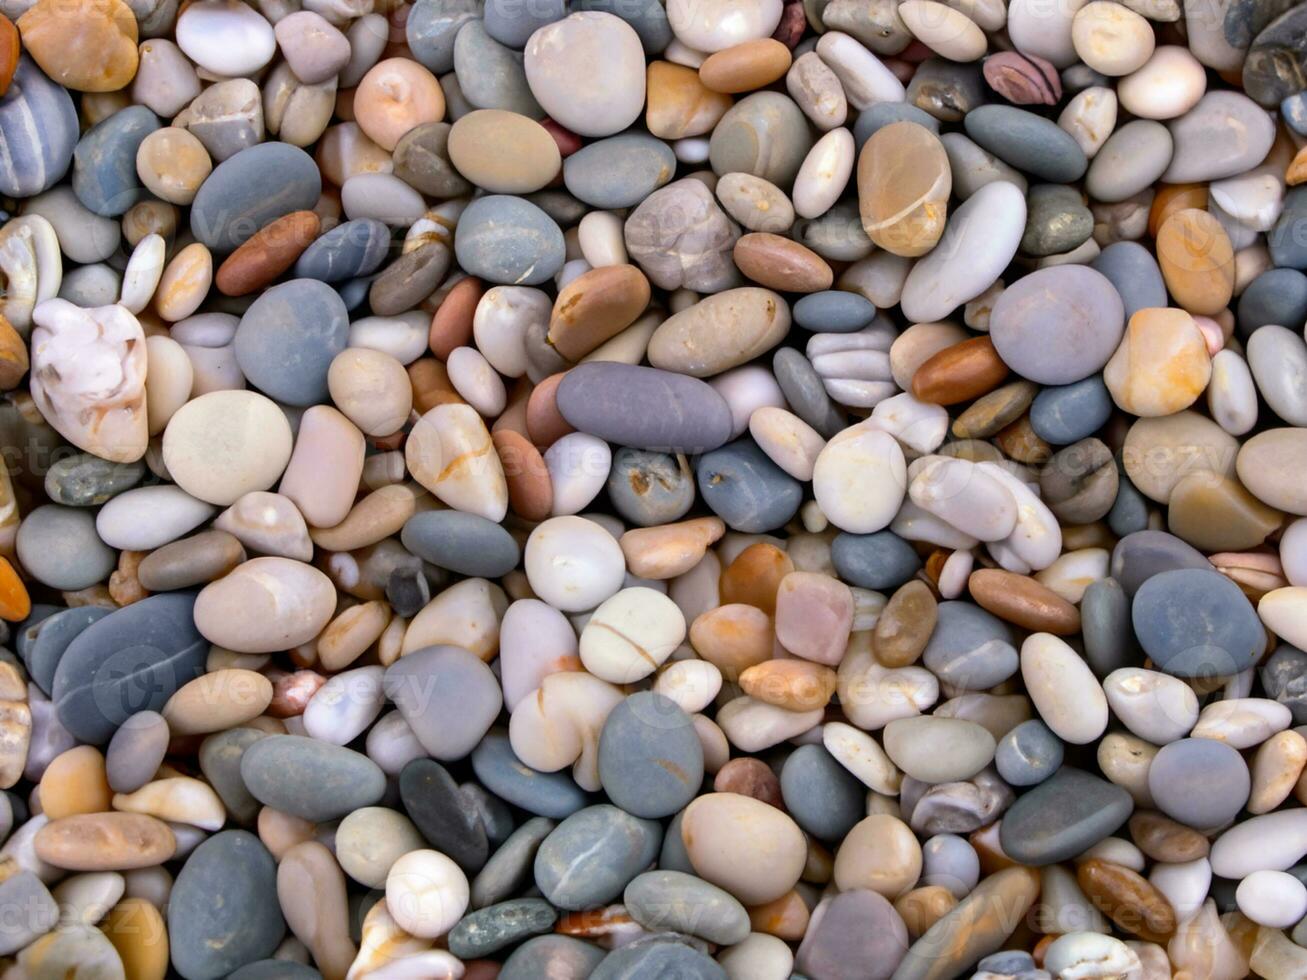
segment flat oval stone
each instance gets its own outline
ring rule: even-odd
[[[1188,183],[1214,180],[1242,173],[1254,167],[1264,159],[1274,139],[1274,125],[1264,110],[1245,95],[1232,91],[1212,91],[1203,96],[1193,108],[1169,124],[1174,145],[1174,150],[1170,165],[1161,176],[1166,183]]]
[[[653,367],[702,378],[714,375],[753,359],[774,347],[787,333],[790,323],[789,307],[782,297],[768,289],[743,286],[708,297],[664,321],[655,331],[649,342],[648,357]]]
[[[1161,123],[1146,119],[1136,119],[1115,130],[1094,157],[1085,178],[1085,187],[1093,199],[1113,203],[1126,200],[1150,187],[1172,163],[1173,143],[1171,132]]]
[[[160,710],[169,697],[184,684],[203,672],[208,646],[193,625],[194,594],[178,593],[150,597],[121,609],[86,628],[74,638],[58,662],[51,691],[61,723],[82,742],[102,745],[131,715],[144,710]]]
[[[870,325],[876,314],[876,307],[866,298],[856,293],[839,290],[830,290],[806,295],[796,302],[792,310],[793,319],[799,325],[814,332],[845,333],[856,332]]]
[[[715,792],[698,797],[686,810],[682,819],[681,834],[695,871],[706,880],[724,889],[746,905],[757,905],[776,900],[794,887],[803,869],[805,848],[803,833],[794,821],[780,809],[750,797],[728,792]]]
[[[273,858],[257,837],[243,830],[220,832],[198,846],[178,873],[171,891],[167,908],[170,953],[173,965],[183,976],[220,976],[272,955],[286,932],[276,888],[277,869]]]
[[[1113,406],[1110,395],[1100,375],[1095,374],[1072,384],[1042,389],[1032,403],[1029,416],[1031,426],[1037,436],[1054,445],[1063,445],[1077,442],[1097,431],[1106,423],[1111,414]]]
[[[777,92],[758,92],[741,99],[719,121],[711,136],[709,162],[717,175],[742,172],[764,179],[785,190],[792,184],[812,144],[806,117],[791,99]]]
[[[500,525],[477,515],[450,510],[425,512],[415,515],[405,523],[401,537],[404,546],[425,560],[462,575],[496,578],[506,574],[516,566],[520,558],[520,548],[510,534]]]
[[[578,811],[590,801],[586,794],[565,772],[543,773],[529,769],[513,753],[507,732],[491,730],[472,752],[471,763],[478,780],[498,797],[531,813],[560,820]]]
[[[321,190],[321,179],[316,163],[303,150],[285,143],[269,142],[245,149],[219,164],[202,184],[191,206],[191,231],[199,241],[216,252],[230,252],[272,221],[293,212],[313,209]]]
[[[968,137],[1014,167],[1054,183],[1069,183],[1080,179],[1085,172],[1088,162],[1083,151],[1071,136],[1051,121],[1028,111],[1012,107],[992,104],[979,107],[966,115],[964,124]]]
[[[840,577],[854,586],[880,591],[896,588],[912,578],[921,567],[921,560],[912,545],[891,530],[885,530],[863,535],[840,533],[831,544],[831,559]]]
[[[594,207],[610,209],[634,207],[655,190],[668,182],[675,173],[676,159],[671,147],[661,140],[643,133],[625,133],[591,143],[569,156],[563,164],[564,185],[576,198]]]
[[[1236,463],[1239,479],[1258,499],[1269,505],[1294,514],[1307,514],[1307,494],[1299,482],[1292,479],[1290,474],[1296,472],[1300,462],[1307,458],[1307,439],[1302,428],[1277,428],[1266,430],[1255,435],[1240,447]]]
[[[564,247],[562,232],[552,218],[534,204],[522,198],[503,195],[489,195],[475,200],[463,211],[455,231],[454,246],[459,265],[469,273],[493,283],[524,285],[537,285],[553,277],[563,265]]]
[[[559,913],[542,898],[521,898],[497,904],[469,913],[450,932],[448,938],[450,952],[457,956],[470,959],[489,955],[499,950],[513,946],[529,937],[551,932]]]
[[[1307,319],[1307,276],[1295,269],[1283,268],[1271,268],[1262,273],[1245,287],[1239,299],[1237,310],[1239,330],[1246,337],[1262,325],[1294,323]]]
[[[138,484],[146,472],[145,464],[141,462],[115,463],[87,453],[81,453],[59,459],[46,472],[44,490],[54,503],[76,507],[98,506]]]
[[[543,841],[535,857],[534,876],[536,885],[553,905],[568,910],[586,909],[614,901],[637,874],[654,860],[662,843],[662,828],[657,822],[637,818],[614,806],[602,804],[584,809],[568,817]]]
[[[749,933],[749,919],[745,908],[726,892],[690,874],[673,870],[655,870],[638,875],[624,890],[623,903],[633,919],[649,929],[667,929],[723,945],[732,945],[743,940]]]
[[[328,374],[333,358],[348,346],[349,318],[343,300],[329,285],[312,279],[297,279],[272,287],[258,297],[241,318],[234,340],[235,357],[247,379],[270,397],[292,405],[305,406],[325,402],[328,397]]]
[[[580,364],[565,374],[557,390],[558,407],[565,420],[576,429],[619,445],[653,451],[700,453],[718,448],[730,438],[732,423],[730,409],[719,394],[702,381],[668,371],[608,362]]]
[[[390,244],[390,231],[382,222],[368,218],[341,223],[315,240],[298,258],[294,272],[296,278],[314,279],[326,282],[336,282],[372,273],[383,263]]]
[[[0,155],[0,193],[15,197],[28,197],[47,190],[63,177],[73,159],[79,133],[76,109],[66,89],[49,79],[31,59],[25,56],[19,58],[11,80],[0,98],[0,134],[4,137]]]
[[[1132,603],[1132,621],[1141,646],[1164,672],[1180,677],[1232,676],[1250,665],[1265,646],[1264,631],[1255,611],[1238,586],[1215,570],[1179,569],[1155,574],[1140,586]]]
[[[136,159],[140,145],[149,134],[160,128],[161,122],[155,114],[143,106],[128,106],[96,124],[78,141],[73,156],[73,189],[81,203],[100,216],[119,216],[146,195],[137,171]]]
[[[1000,823],[999,836],[1004,853],[1023,864],[1041,866],[1069,860],[1110,835],[1127,820],[1133,808],[1131,797],[1124,789],[1078,769],[1063,767],[1053,776],[1022,796],[1010,807]]]
[[[738,440],[700,456],[695,469],[700,494],[706,505],[732,529],[746,533],[759,533],[781,527],[795,515],[802,500],[802,485],[769,459],[751,438]]]
[[[923,254],[935,246],[944,230],[952,181],[950,165],[942,143],[932,130],[912,122],[904,121],[890,124],[872,133],[859,152],[857,178],[862,227],[876,244],[898,255],[911,257]]]
[[[640,817],[657,818],[669,816],[683,808],[697,793],[703,778],[703,750],[690,719],[675,702],[655,692],[643,692],[628,697],[610,712],[600,733],[598,747],[598,768],[603,789],[610,799],[628,813]]]
[[[44,692],[51,693],[58,664],[74,639],[90,626],[114,611],[100,606],[86,606],[60,610],[26,628],[20,635],[19,650],[32,681]],[[20,639],[24,636],[28,638],[26,649]]]
[[[315,822],[337,819],[356,809],[376,804],[385,791],[385,775],[367,756],[347,748],[296,735],[273,735],[249,745],[241,759],[241,776],[249,790],[258,800],[281,811]]]
[[[1203,738],[1186,738],[1164,745],[1148,767],[1148,789],[1158,808],[1169,816],[1190,827],[1204,830],[1224,825],[1236,816],[1248,800],[1251,784],[1248,766],[1236,750],[1221,741]]]
[[[493,193],[518,194],[536,191],[547,185],[557,175],[561,160],[557,143],[545,128],[528,116],[496,109],[482,109],[460,117],[449,132],[448,149],[450,161],[457,170],[480,187]]]
[[[990,314],[990,334],[1000,356],[1016,373],[1042,384],[1063,385],[1079,381],[1101,370],[1116,350],[1124,329],[1124,310],[1120,295],[1105,276],[1085,266],[1067,265],[1038,270],[1005,288]]]

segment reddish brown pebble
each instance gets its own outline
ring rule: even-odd
[[[444,364],[433,358],[421,358],[406,367],[413,390],[413,408],[421,415],[438,405],[456,403],[464,401],[456,392]]]
[[[912,393],[920,400],[942,405],[952,405],[972,400],[993,390],[1006,379],[1009,369],[998,355],[990,338],[983,336],[969,339],[941,350],[921,364],[911,380]]]
[[[321,225],[318,215],[311,211],[298,211],[277,219],[260,230],[235,250],[219,267],[215,276],[215,283],[220,291],[229,296],[243,296],[267,286],[288,270],[319,233]]]
[[[1048,632],[1058,635],[1071,635],[1080,631],[1081,616],[1076,607],[1033,578],[1000,569],[980,569],[973,572],[967,581],[973,599],[983,608],[1000,618],[1033,632]]]
[[[0,95],[3,95],[8,88],[17,65],[21,50],[19,34],[11,20],[0,16]]]
[[[529,439],[510,429],[498,429],[492,435],[492,440],[501,462],[507,483],[510,507],[515,514],[527,521],[542,521],[550,515],[553,499],[550,477],[542,456]]]
[[[713,788],[715,792],[734,793],[750,797],[780,809],[784,809],[779,780],[771,768],[759,759],[751,757],[742,757],[728,761],[717,773],[714,779]]]
[[[807,25],[806,16],[802,0],[789,0],[783,8],[780,21],[772,36],[792,50],[794,49],[803,35]]]
[[[443,362],[454,349],[470,344],[473,328],[473,320],[477,306],[485,291],[484,284],[477,277],[468,277],[461,280],[452,287],[432,317],[429,336],[429,346],[432,353]]]
[[[988,85],[998,94],[1009,101],[1020,105],[1055,105],[1061,100],[1062,88],[1058,71],[1049,61],[1037,56],[1024,54],[1014,51],[1004,51],[991,56],[983,62],[983,75]]]
[[[740,271],[751,280],[766,287],[785,292],[806,293],[829,289],[833,282],[833,270],[817,253],[795,241],[775,234],[760,232],[743,235],[734,245],[733,258]]]
[[[531,441],[543,450],[559,439],[575,430],[563,417],[557,406],[557,389],[565,374],[559,373],[548,377],[535,386],[528,401],[526,411],[526,425]]]
[[[1175,912],[1166,897],[1146,879],[1130,869],[1098,859],[1090,859],[1077,867],[1077,882],[1088,898],[1123,931],[1149,941],[1165,943],[1176,927]]]
[[[1199,859],[1208,856],[1210,845],[1208,839],[1201,833],[1165,816],[1157,811],[1136,811],[1130,818],[1128,824],[1131,837],[1145,855],[1154,860],[1169,863],[1180,863]]]
[[[268,714],[276,718],[287,718],[301,715],[310,699],[325,682],[326,678],[312,670],[301,670],[291,673],[279,672],[268,675],[273,682],[273,696],[267,710]]]

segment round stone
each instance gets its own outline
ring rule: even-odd
[[[870,534],[861,535],[844,533],[837,536],[831,544],[831,559],[840,577],[854,586],[881,591],[896,588],[912,578],[921,567],[921,560],[911,545],[892,531],[886,530]]]
[[[541,209],[522,198],[500,195],[490,195],[477,199],[464,210],[455,232],[455,250],[460,267],[490,282],[520,285],[536,285],[553,277],[562,266],[564,259],[563,236],[557,224]]]
[[[1061,768],[1064,752],[1062,743],[1042,721],[1031,719],[1020,724],[1007,733],[998,743],[995,758],[995,763],[999,773],[1005,781],[1014,786],[1030,786],[1039,784],[1054,775]]]
[[[636,526],[649,527],[672,523],[684,516],[694,502],[695,490],[692,473],[686,460],[669,454],[622,447],[615,451],[606,486],[608,496],[619,515]]]
[[[1225,825],[1240,812],[1249,796],[1251,783],[1248,767],[1238,752],[1225,743],[1213,739],[1185,738],[1163,746],[1148,767],[1148,790],[1160,810],[1187,826],[1204,830]]]
[[[609,136],[626,129],[641,113],[645,99],[644,53],[638,33],[621,18],[599,11],[579,11],[545,26],[533,33],[524,50],[524,66],[532,94],[552,119],[581,136],[596,137]],[[586,85],[574,68],[579,62],[589,65],[605,79],[605,86]]]
[[[285,143],[269,142],[244,149],[219,164],[202,184],[191,207],[190,230],[201,243],[216,252],[230,252],[272,221],[294,212],[313,209],[321,190],[321,179],[316,163],[303,150]],[[203,0],[204,3],[222,3],[226,0]]]
[[[502,526],[477,515],[446,510],[424,512],[409,519],[404,526],[401,539],[405,547],[425,560],[463,575],[497,578],[506,574],[516,566],[520,557],[520,550],[515,540]]]
[[[1234,675],[1251,664],[1264,647],[1264,632],[1257,614],[1238,586],[1215,570],[1179,569],[1153,575],[1136,591],[1131,609],[1134,629],[1144,650],[1164,672],[1184,678]]]
[[[271,400],[250,391],[219,391],[206,394],[185,404],[171,419],[163,437],[163,459],[173,480],[194,497],[222,506],[230,505],[247,492],[268,489],[277,481],[291,456],[292,432],[284,414]]]
[[[794,821],[781,810],[752,798],[732,793],[710,793],[699,797],[686,809],[682,821],[682,837],[695,871],[706,880],[724,889],[746,905],[756,905],[775,900],[790,890],[798,880],[804,865],[805,848],[803,833]]]
[[[662,841],[662,827],[656,822],[635,817],[614,806],[602,804],[586,808],[568,817],[542,842],[534,862],[535,884],[554,906],[569,910],[587,909],[614,901],[637,875],[656,858]]]
[[[195,599],[195,621],[198,629],[209,641],[241,653],[264,653],[288,649],[313,639],[327,624],[335,610],[335,589],[327,575],[307,564],[283,557],[271,556],[252,559],[243,563],[227,575],[207,585]]]
[[[245,312],[236,331],[234,346],[236,359],[248,380],[271,397],[292,405],[305,406],[326,401],[329,394],[327,380],[332,359],[347,346],[349,321],[345,306],[339,295],[324,283],[309,279],[296,279],[267,289]]]
[[[1274,125],[1264,110],[1245,95],[1232,91],[1213,91],[1206,94],[1187,112],[1169,124],[1175,149],[1170,163],[1161,179],[1168,183],[1187,183],[1214,180],[1242,173],[1257,165],[1266,155],[1274,139]]]
[[[888,980],[900,964],[909,945],[909,934],[902,918],[887,898],[869,889],[856,889],[823,899],[813,911],[795,958],[795,967],[805,975],[815,977],[845,977],[850,963],[865,964],[863,975],[871,980]]]
[[[104,580],[114,568],[117,558],[113,550],[100,539],[96,532],[95,518],[87,511],[50,504],[38,507],[26,516],[19,527],[16,542],[18,558],[27,572],[38,581],[56,589],[74,591],[88,587]]]
[[[793,517],[801,503],[802,491],[800,483],[771,461],[752,439],[741,439],[699,457],[696,473],[700,494],[706,505],[732,529],[747,533],[758,533],[781,527]]]

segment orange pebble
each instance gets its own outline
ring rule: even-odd
[[[31,601],[25,586],[8,560],[0,556],[0,619],[16,622],[26,619],[31,613]]]
[[[777,592],[782,579],[795,569],[793,562],[784,551],[766,542],[758,542],[744,549],[722,572],[719,583],[721,604],[740,603],[753,606],[771,615],[775,612]]]

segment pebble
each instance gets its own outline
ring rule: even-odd
[[[365,756],[346,748],[295,735],[273,735],[253,743],[243,754],[240,767],[241,776],[250,792],[262,802],[284,812],[312,821],[335,819],[361,807],[372,805],[380,799],[384,786],[384,777],[379,768]]]
[[[272,221],[294,212],[312,209],[321,190],[321,180],[312,159],[303,151],[288,144],[274,142],[249,147],[223,160],[201,185],[192,205],[190,227],[197,239],[211,250],[226,253],[235,249]],[[265,174],[276,173],[277,179],[269,183]],[[226,0],[204,0],[205,3],[222,3]]]
[[[265,393],[294,405],[310,405],[323,400],[328,393],[327,376],[333,357],[347,346],[348,320],[344,305],[335,291],[323,283],[310,279],[295,279],[265,291],[245,312],[235,334],[234,353],[243,374]]]
[[[859,154],[857,179],[863,228],[874,243],[898,255],[914,257],[930,251],[939,241],[944,231],[952,180],[950,165],[942,143],[931,130],[914,122],[902,120],[880,128],[868,138]],[[891,175],[912,174],[912,180],[888,179]]]
[[[1203,738],[1185,738],[1163,746],[1148,768],[1148,789],[1160,810],[1188,826],[1205,829],[1223,825],[1241,810],[1249,795],[1251,783],[1247,765],[1235,750],[1221,741]],[[1200,785],[1209,789],[1194,795],[1194,789]]]
[[[1014,167],[1054,183],[1065,183],[1077,180],[1084,174],[1087,164],[1084,153],[1072,137],[1053,123],[1028,111],[1005,106],[991,105],[979,107],[965,117],[966,134],[980,145]]]
[[[1043,866],[1072,858],[1107,837],[1125,822],[1132,809],[1132,801],[1125,790],[1081,770],[1064,766],[1053,776],[1022,796],[1009,808],[1000,825],[1000,839],[1004,854],[1024,864]]]
[[[1252,663],[1264,644],[1263,632],[1251,606],[1237,586],[1215,571],[1199,569],[1176,569],[1151,576],[1136,592],[1132,607],[1132,619],[1135,631],[1146,653],[1168,673],[1181,677],[1236,673]],[[1186,610],[1184,616],[1177,613],[1182,607]]]
[[[644,101],[644,53],[638,33],[621,18],[601,11],[580,11],[540,28],[527,42],[524,54],[524,67],[531,92],[551,118],[580,136],[598,137],[615,135],[639,117]],[[581,59],[610,81],[614,87],[602,90],[577,84],[573,59]]]
[[[455,237],[455,250],[459,264],[470,273],[495,283],[536,285],[552,277],[562,267],[564,246],[561,232],[550,217],[525,199],[502,195],[492,195],[478,200],[468,207],[460,218]]]
[[[613,901],[656,856],[662,839],[661,827],[653,822],[634,817],[611,805],[601,804],[583,809],[564,820],[544,839],[535,857],[534,876],[536,884],[547,899],[558,908],[570,910],[583,909]]]
[[[692,864],[699,876],[725,890],[746,905],[757,905],[779,898],[794,886],[803,870],[806,850],[802,833],[794,821],[780,810],[751,798],[731,793],[710,793],[697,798],[685,811],[682,821],[682,836]],[[765,853],[766,860],[758,860]]]

